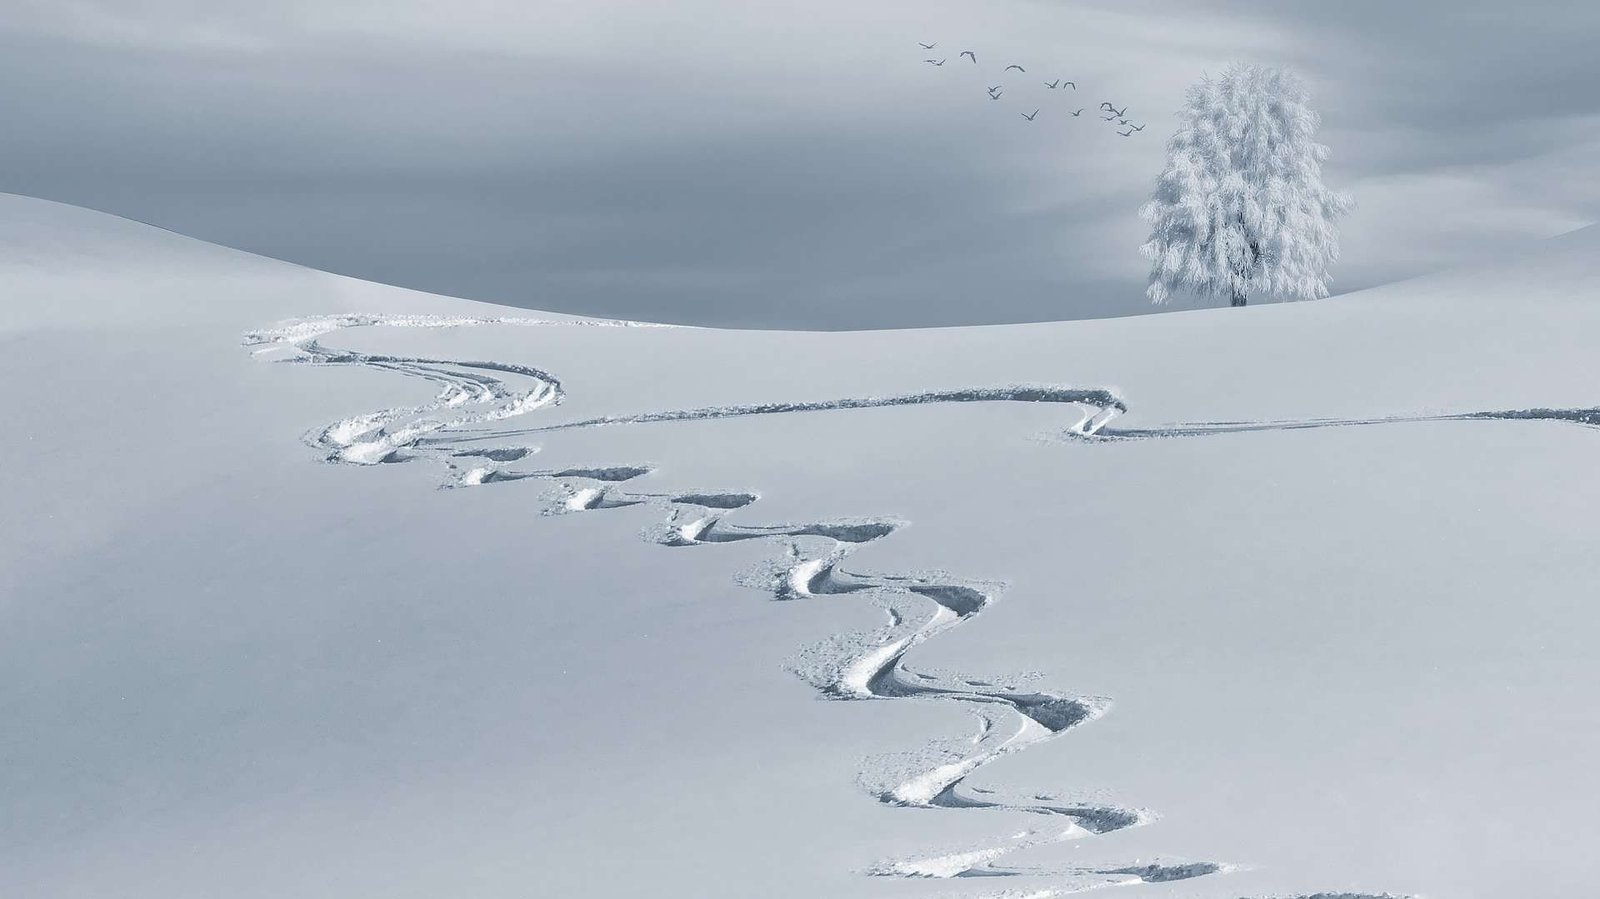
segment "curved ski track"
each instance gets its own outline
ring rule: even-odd
[[[1004,585],[935,573],[874,574],[849,570],[843,565],[852,552],[894,534],[905,522],[879,518],[762,525],[728,521],[730,515],[759,501],[756,491],[643,492],[627,486],[654,472],[649,465],[626,465],[546,470],[521,466],[538,448],[494,443],[532,433],[611,425],[957,402],[1051,402],[1077,407],[1079,417],[1064,430],[1072,438],[1101,441],[1431,420],[1518,419],[1559,420],[1600,427],[1600,410],[1545,410],[1381,419],[1204,423],[1143,430],[1114,430],[1106,426],[1127,407],[1114,390],[1022,385],[801,403],[778,403],[642,413],[518,429],[495,424],[563,401],[559,379],[535,367],[507,363],[358,353],[324,346],[319,338],[344,329],[363,327],[449,328],[481,325],[657,327],[628,322],[360,314],[293,320],[246,334],[243,344],[286,363],[364,367],[422,379],[440,389],[433,402],[374,411],[337,421],[305,436],[330,461],[364,465],[422,460],[441,464],[450,473],[444,487],[464,487],[531,479],[560,485],[560,496],[548,512],[569,513],[651,504],[663,509],[667,518],[646,535],[665,547],[693,547],[762,539],[783,544],[784,554],[754,580],[777,600],[857,594],[883,610],[887,622],[872,632],[843,634],[800,652],[791,668],[829,698],[863,701],[906,699],[959,703],[972,711],[978,732],[963,744],[937,745],[862,773],[862,785],[882,803],[907,807],[1006,810],[1030,813],[1059,822],[1046,831],[1028,830],[996,844],[883,862],[866,872],[878,876],[937,878],[1052,877],[1058,886],[996,895],[1047,899],[1107,886],[1174,882],[1238,869],[1220,862],[1171,860],[1114,867],[1027,868],[999,864],[1001,857],[1031,847],[1106,834],[1150,822],[1152,813],[1106,803],[1067,800],[1044,794],[1004,795],[966,783],[971,774],[993,760],[1059,735],[1108,712],[1109,700],[1024,689],[988,680],[918,671],[906,663],[912,648],[975,616],[998,598]],[[1295,899],[1401,899],[1387,894],[1321,893]]]

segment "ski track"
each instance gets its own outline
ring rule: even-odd
[[[1104,887],[1173,882],[1239,870],[1237,866],[1211,861],[1160,860],[1113,867],[1028,868],[1001,864],[1001,858],[1027,848],[1104,835],[1151,822],[1152,813],[1107,803],[1062,799],[1043,793],[1004,795],[966,782],[982,766],[1098,718],[1111,708],[1108,700],[1011,687],[994,680],[916,671],[906,657],[917,645],[978,615],[1000,596],[1004,585],[938,573],[863,573],[843,567],[850,554],[896,533],[906,522],[884,518],[751,525],[726,519],[760,500],[756,491],[634,491],[629,485],[654,473],[648,464],[556,469],[521,468],[538,447],[489,444],[531,434],[604,426],[924,404],[975,402],[1050,402],[1078,408],[1078,417],[1063,430],[1068,437],[1102,442],[1424,421],[1545,420],[1600,427],[1600,410],[1537,409],[1409,417],[1253,422],[1207,422],[1121,431],[1107,426],[1128,408],[1113,390],[1030,385],[944,390],[898,396],[716,407],[606,417],[521,429],[496,424],[564,401],[558,378],[538,368],[508,363],[358,353],[324,346],[320,338],[345,329],[365,327],[448,328],[489,325],[557,327],[662,327],[635,322],[350,314],[293,320],[245,334],[243,344],[285,363],[365,367],[422,379],[440,390],[433,402],[352,415],[305,436],[329,461],[363,465],[416,461],[434,462],[448,470],[447,489],[534,479],[559,485],[560,495],[547,511],[557,514],[646,505],[662,508],[666,519],[646,536],[665,547],[694,547],[757,540],[782,544],[785,554],[751,579],[778,601],[855,594],[882,610],[886,623],[871,632],[842,634],[800,652],[790,667],[828,698],[855,701],[913,700],[958,703],[977,717],[978,732],[962,746],[940,744],[862,773],[862,785],[883,804],[911,807],[1025,812],[1060,822],[1046,832],[1029,830],[993,844],[882,862],[865,872],[877,876],[932,879],[1042,877],[1054,880],[1052,887],[989,894],[982,899],[1049,899]],[[1281,899],[1403,899],[1387,894],[1328,892]]]
[[[1495,421],[1538,421],[1569,424],[1591,428],[1600,428],[1600,407],[1573,409],[1542,408],[1409,416],[1398,415],[1368,418],[1285,420],[1250,422],[1197,422],[1138,429],[1119,429],[1108,427],[1083,434],[1074,434],[1069,432],[1069,436],[1096,441],[1109,441],[1193,437],[1271,431],[1285,431],[1434,422]]]

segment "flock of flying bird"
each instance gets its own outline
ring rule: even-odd
[[[1104,101],[1097,107],[1103,121],[1116,123],[1119,135],[1126,138],[1144,130],[1146,126],[1134,124],[1128,116],[1128,106],[1120,108],[1108,101]],[[1074,81],[1059,79],[1043,82],[1046,88],[1052,90],[1069,89],[1076,92],[1077,86]],[[1005,92],[1003,84],[988,87],[988,94],[991,100],[999,101]],[[969,59],[973,65],[979,64],[974,50],[962,50],[957,59]],[[949,58],[925,58],[923,63],[937,67],[943,67]],[[1004,70],[1005,74],[1015,70],[1023,75],[1028,71],[1020,64],[1010,64]],[[1035,120],[1041,109],[1037,108],[1031,113],[1021,113],[1022,118],[1030,122]],[[924,51],[932,51],[938,46],[937,42],[927,43],[918,41],[919,45]],[[1080,108],[1068,112],[1073,117],[1080,117],[1087,109]]]

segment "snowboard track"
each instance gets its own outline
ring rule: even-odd
[[[1046,832],[1034,829],[991,844],[878,863],[868,875],[934,879],[1050,877],[1057,885],[1026,892],[1029,897],[1057,897],[1107,886],[1174,882],[1240,869],[1222,862],[1169,859],[1099,867],[1031,868],[1000,864],[1001,857],[1032,847],[1109,834],[1155,820],[1148,811],[1103,802],[1060,798],[1042,793],[1009,795],[967,783],[972,774],[991,762],[1092,721],[1110,710],[1109,700],[1009,686],[998,680],[915,670],[906,658],[917,645],[980,614],[1003,593],[1004,584],[935,572],[873,573],[845,567],[852,553],[898,532],[907,523],[890,517],[747,525],[726,519],[760,501],[757,491],[635,490],[635,481],[649,482],[656,470],[644,464],[547,469],[517,467],[539,451],[515,440],[526,435],[593,427],[924,404],[979,402],[1049,402],[1077,408],[1078,417],[1063,430],[1068,438],[1097,442],[1416,421],[1469,420],[1552,420],[1600,427],[1600,410],[1529,410],[1385,419],[1202,423],[1141,430],[1116,430],[1106,426],[1128,408],[1115,391],[1039,385],[1011,385],[817,402],[791,402],[650,412],[515,429],[498,424],[564,400],[561,381],[542,369],[510,363],[368,354],[325,346],[320,338],[345,329],[369,327],[450,328],[485,325],[564,327],[656,327],[628,322],[352,314],[293,320],[245,334],[244,345],[281,363],[370,368],[420,379],[439,390],[432,402],[359,414],[308,433],[304,439],[330,462],[364,465],[425,461],[447,470],[446,489],[535,479],[557,488],[547,513],[562,514],[645,505],[661,508],[665,519],[645,536],[664,547],[694,547],[759,540],[782,546],[783,555],[743,579],[780,601],[855,594],[882,609],[886,623],[871,632],[841,634],[799,652],[789,667],[830,699],[857,701],[939,701],[963,706],[978,720],[977,734],[965,741],[945,741],[862,771],[861,784],[880,802],[901,807],[1019,811],[1057,823]],[[1389,894],[1325,892],[1279,899],[1403,899]]]

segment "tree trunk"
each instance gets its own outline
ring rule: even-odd
[[[1238,272],[1240,279],[1247,283],[1249,277],[1255,274],[1259,266],[1261,257],[1261,250],[1258,240],[1249,239],[1245,242],[1248,250],[1248,258],[1243,266]],[[1233,285],[1231,307],[1246,307],[1247,299],[1245,289]],[[1241,221],[1237,224],[1240,231],[1245,231],[1245,224]]]

